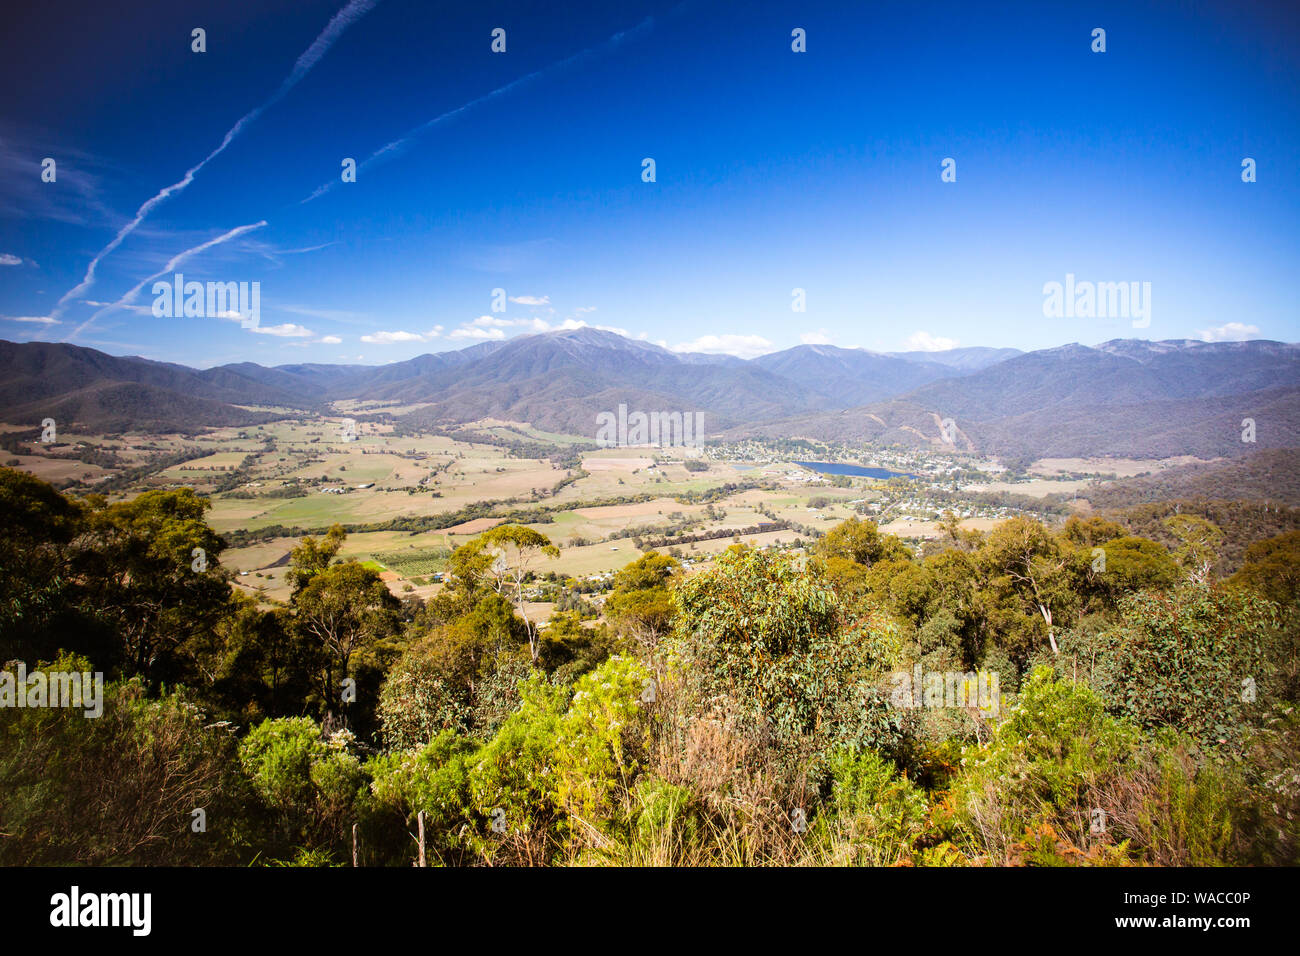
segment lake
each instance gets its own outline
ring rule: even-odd
[[[866,467],[858,465],[822,462],[796,461],[795,463],[821,473],[835,475],[858,476],[880,479],[887,479],[895,477],[916,478],[921,477],[908,473],[901,473],[879,468]]]

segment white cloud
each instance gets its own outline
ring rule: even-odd
[[[550,304],[549,296],[543,296],[539,297],[524,295],[525,296],[508,297],[509,301],[522,305],[533,306],[542,306]]]
[[[818,345],[828,345],[832,344],[831,338],[825,329],[820,329],[815,332],[808,332],[801,334],[800,339],[803,344]]]
[[[398,330],[400,331],[385,331],[361,336],[361,341],[370,344],[392,344],[406,342],[424,341],[426,337],[418,333]]]
[[[917,330],[905,341],[909,350],[934,352],[935,351],[944,351],[956,348],[959,344],[959,340],[943,337],[933,336],[925,331]]]
[[[282,257],[285,256],[306,254],[330,247],[336,244],[336,240],[312,246],[291,249],[281,248],[273,243],[263,242],[256,240],[247,240],[244,245],[245,250],[252,254],[259,255],[278,266],[283,264]]]
[[[759,335],[722,334],[724,335],[704,335],[690,342],[682,343],[672,347],[673,352],[698,352],[714,354],[727,354],[747,359],[773,351],[773,343]]]
[[[506,338],[505,333],[500,327],[484,327],[471,324],[453,330],[448,334],[448,339],[464,339],[497,340]]]
[[[552,328],[546,321],[540,318],[527,318],[509,319],[501,317],[486,315],[482,315],[466,324],[465,328],[493,329],[522,328],[528,329],[534,332],[543,332],[548,331]]]
[[[307,338],[316,335],[313,331],[303,326],[291,322],[279,325],[259,325],[247,327],[250,332],[288,338]],[[216,313],[216,317],[230,321],[243,323],[247,316],[236,310],[227,310]],[[151,307],[131,307],[126,308],[151,314]]]
[[[1242,341],[1258,335],[1260,331],[1258,327],[1237,322],[1230,322],[1221,326],[1198,331],[1201,341],[1208,342]]]
[[[21,264],[23,260],[19,257],[8,253],[0,253],[0,265],[7,266],[16,266]]]
[[[279,337],[300,338],[314,336],[314,332],[302,326],[290,323],[280,325],[251,327],[250,331],[260,334],[265,334]]]
[[[525,324],[528,320],[513,320],[487,315],[482,315],[450,332],[447,338],[456,339],[498,340],[505,338],[504,329],[513,327],[517,325]]]
[[[586,328],[594,328],[630,337],[630,333],[623,328],[601,325],[591,325],[583,320],[570,316],[555,326],[540,317],[522,318],[509,318],[493,315],[481,315],[448,333],[448,339],[499,340],[507,338],[505,329],[520,329],[534,333],[542,333],[550,331],[568,331]],[[582,311],[595,311],[591,308]]]
[[[630,334],[624,329],[604,325],[591,326],[582,320],[571,317],[555,326],[538,317],[513,319],[490,315],[481,315],[449,333],[448,338],[455,339],[498,340],[505,339],[505,329],[521,329],[534,333],[542,333],[550,331],[567,331],[590,327],[612,332],[626,336]]]
[[[320,344],[328,344],[332,345],[341,344],[342,340],[339,336],[327,335],[320,340]]]
[[[560,325],[555,327],[557,330],[566,331],[574,330],[584,328],[592,328],[604,331],[612,332],[625,337],[630,337],[630,333],[626,330],[622,328],[597,324],[593,325],[581,320],[570,317],[565,319]]]
[[[49,316],[6,316],[2,318],[6,321],[41,324],[47,325],[60,324],[59,320],[57,320]]]

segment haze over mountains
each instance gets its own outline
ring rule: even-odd
[[[46,416],[93,431],[189,431],[213,425],[254,423],[274,416],[239,404],[323,411],[330,401],[353,399],[422,407],[402,410],[396,419],[414,426],[467,422],[487,417],[528,422],[544,430],[594,436],[596,415],[622,404],[644,411],[703,411],[709,436],[804,437],[922,444],[940,442],[942,420],[956,422],[958,447],[986,454],[1015,457],[1234,455],[1269,447],[1300,447],[1300,346],[1269,341],[1232,342],[1114,340],[1091,348],[1075,344],[1034,352],[986,348],[889,354],[808,344],[747,361],[727,356],[683,354],[593,328],[523,336],[380,366],[303,364],[270,367],[241,363],[200,370],[63,344],[0,342],[0,421],[33,426]],[[1256,444],[1241,442],[1244,418],[1256,420]]]

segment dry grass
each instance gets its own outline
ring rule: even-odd
[[[775,761],[776,750],[758,734],[742,729],[726,714],[702,712],[677,683],[658,683],[646,771],[647,777],[680,790],[683,800],[669,803],[666,815],[661,802],[653,825],[634,827],[628,840],[613,840],[591,828],[580,827],[569,861],[578,865],[709,866],[799,865],[818,861],[810,849],[809,833],[796,829],[794,811],[812,806],[813,797],[802,774],[787,769],[800,761]],[[636,789],[630,794],[629,819],[642,818],[654,798]]]

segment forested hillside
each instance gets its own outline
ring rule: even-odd
[[[0,692],[14,693],[20,671],[104,673],[102,717],[55,707],[0,708],[0,862],[8,864],[256,864],[406,866],[612,864],[1105,865],[1295,864],[1300,861],[1300,722],[1294,708],[1300,688],[1300,532],[1241,522],[1236,511],[1158,507],[1048,526],[1021,515],[980,533],[951,518],[920,553],[856,517],[833,528],[806,553],[734,546],[698,569],[651,550],[620,570],[596,626],[577,601],[542,625],[528,609],[529,590],[544,582],[557,545],[530,528],[501,523],[450,553],[447,585],[429,601],[395,598],[372,566],[338,557],[345,531],[301,539],[290,555],[291,598],[282,605],[258,604],[234,591],[220,558],[226,544],[207,524],[208,501],[185,488],[145,492],[128,501],[69,498],[28,474],[0,468]]]
[[[1183,499],[1245,500],[1300,507],[1300,452],[1292,448],[1264,450],[1240,459],[1178,465],[1153,474],[1117,482],[1102,483],[1086,492],[1088,500],[1097,508],[1114,508],[1143,503]]]

